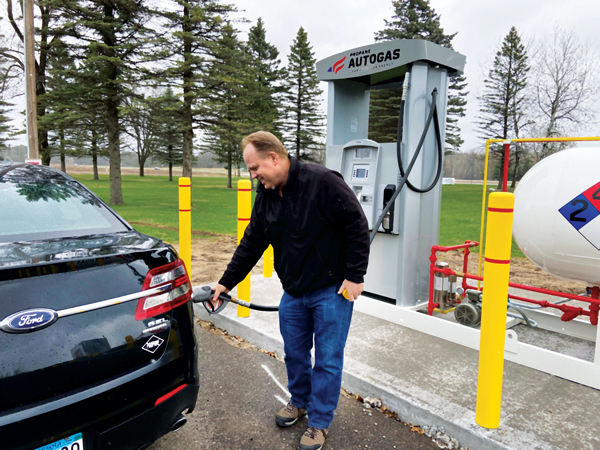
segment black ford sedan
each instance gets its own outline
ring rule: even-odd
[[[188,413],[194,409],[198,393],[197,350],[191,303],[192,288],[184,265],[170,245],[137,232],[89,190],[68,175],[49,167],[0,163],[0,448],[15,450],[90,450],[107,449],[116,450],[143,449],[163,435],[182,426]]]

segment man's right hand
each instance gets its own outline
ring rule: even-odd
[[[224,286],[220,284],[217,284],[214,288],[214,294],[212,298],[209,302],[212,306],[214,310],[218,309],[223,302],[223,301],[219,299],[219,295],[223,293],[227,294],[231,291]]]

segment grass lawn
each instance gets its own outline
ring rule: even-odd
[[[442,189],[441,219],[440,234],[440,245],[448,246],[462,244],[467,240],[473,240],[479,242],[480,237],[481,217],[481,205],[483,193],[483,185],[477,185],[457,184],[455,185],[444,185]],[[524,257],[513,238],[511,256]],[[489,183],[486,198],[486,203],[490,193],[490,185]],[[479,246],[471,250],[478,253]],[[491,187],[495,187],[494,183]]]
[[[140,232],[158,237],[169,242],[178,242],[178,181],[169,182],[167,177],[157,176],[140,177],[136,175],[123,175],[122,182],[124,205],[113,205],[114,209]],[[236,188],[237,178],[233,183],[234,189],[226,189],[226,177],[194,177],[192,193],[192,230],[203,232],[234,235],[237,231],[237,192]],[[456,245],[468,240],[479,241],[481,213],[482,185],[461,185],[443,185],[441,212],[440,245]],[[108,203],[109,197],[109,184],[108,175],[101,175],[99,181],[94,181],[92,175],[78,175],[75,177]],[[512,256],[524,256],[513,241]]]
[[[111,205],[112,208],[139,231],[172,242],[178,242],[178,180],[169,182],[168,177],[156,176],[140,177],[136,175],[122,175],[123,205]],[[193,181],[192,196],[192,230],[223,234],[237,234],[237,191],[236,187],[237,179],[233,182],[234,189],[226,189],[227,179],[222,177],[194,177]],[[76,175],[75,177],[108,203],[109,199],[109,182],[108,175],[100,176],[100,180],[94,181],[92,175]]]

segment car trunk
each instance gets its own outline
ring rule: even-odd
[[[141,321],[134,318],[139,299],[60,318],[56,322],[45,328],[30,332],[14,334],[0,331],[0,411],[16,410],[35,403],[83,389],[153,363],[160,359],[167,347],[170,325],[171,311]],[[20,311],[36,308],[46,308],[58,311],[140,292],[148,270],[173,262],[176,255],[160,241],[131,232],[111,236],[93,245],[84,238],[74,239],[62,239],[25,245],[20,244],[1,247],[0,270],[0,319]]]

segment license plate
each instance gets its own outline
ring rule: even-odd
[[[36,449],[34,450],[84,450],[82,433],[78,433],[76,434],[61,440]]]

